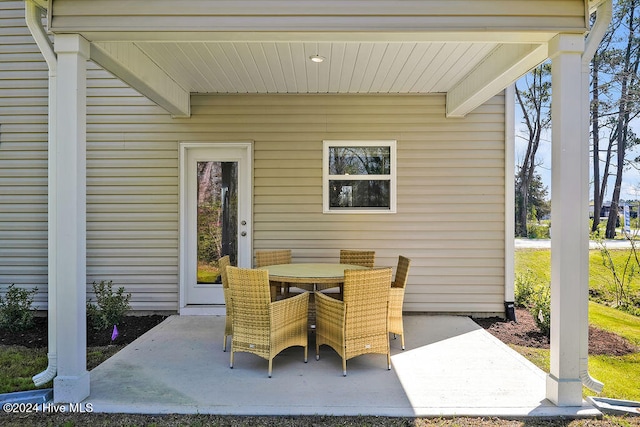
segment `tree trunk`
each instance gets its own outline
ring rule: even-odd
[[[214,164],[213,162],[199,162],[198,165],[198,206],[204,204],[211,196],[214,190],[213,185],[212,175]]]

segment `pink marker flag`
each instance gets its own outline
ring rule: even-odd
[[[118,337],[119,333],[117,328],[116,325],[114,325],[112,334],[111,339],[111,341],[113,341]]]

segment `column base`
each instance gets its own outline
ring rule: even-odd
[[[86,371],[79,376],[59,376],[55,377],[53,382],[54,386],[54,403],[80,403],[90,395],[90,373]]]
[[[546,380],[546,397],[557,406],[562,407],[579,407],[583,405],[582,392],[582,383],[580,379],[559,379],[549,373]]]

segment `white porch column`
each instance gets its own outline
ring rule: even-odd
[[[551,239],[551,355],[550,373],[547,379],[546,397],[558,406],[582,406],[582,384],[580,376],[580,353],[582,322],[587,321],[582,315],[581,289],[588,286],[588,196],[584,189],[589,180],[588,163],[588,147],[583,147],[587,142],[582,140],[581,117],[582,108],[581,77],[581,55],[584,49],[584,36],[580,35],[558,35],[549,44],[549,53],[552,60],[552,186]]]
[[[63,34],[55,36],[54,48],[58,59],[57,95],[55,104],[50,107],[56,109],[56,147],[53,153],[55,167],[50,184],[55,195],[55,221],[48,226],[54,227],[56,239],[53,245],[56,254],[54,258],[55,266],[57,313],[57,333],[56,344],[58,368],[54,384],[54,402],[80,402],[89,395],[89,374],[86,369],[86,62],[89,56],[89,43],[79,35]]]

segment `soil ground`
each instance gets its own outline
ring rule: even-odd
[[[105,330],[97,330],[87,327],[87,346],[91,347],[98,346],[106,346],[111,344],[120,345],[132,343],[138,337],[163,321],[168,316],[154,315],[148,316],[125,316],[117,327],[118,331],[118,335],[116,339],[111,341],[113,329],[109,328]],[[28,330],[20,332],[10,332],[6,330],[0,329],[0,345],[20,345],[31,348],[47,347],[48,332],[48,321],[46,317],[36,317],[34,326]]]
[[[505,343],[528,347],[541,348],[549,348],[549,338],[540,332],[532,315],[526,309],[516,308],[516,322],[506,321],[496,318],[478,319],[474,319],[477,323],[493,335]],[[599,355],[603,354],[621,356],[639,351],[633,344],[621,337],[613,333],[591,326],[589,328],[589,354],[594,355]]]
[[[347,426],[412,426],[416,427],[439,426],[451,427],[458,426],[487,427],[591,427],[640,426],[640,417],[606,417],[602,419],[581,419],[577,420],[557,419],[537,419],[517,420],[493,418],[395,418],[366,416],[354,417],[301,416],[291,417],[253,417],[231,416],[186,415],[93,414],[47,414],[38,413],[34,414],[0,414],[0,426],[141,426],[262,426],[266,427],[281,426],[294,427],[311,426],[324,427]],[[516,322],[502,320],[498,318],[473,319],[482,327],[505,343],[529,347],[548,348],[549,339],[539,331],[532,316],[525,309],[516,309]],[[90,329],[87,334],[87,346],[121,345],[130,343],[143,333],[160,323],[166,316],[155,316],[127,317],[118,325],[119,336],[112,342],[112,329],[98,331]],[[626,340],[612,333],[591,327],[589,333],[590,341],[589,354],[603,354],[624,355],[638,350]],[[35,326],[26,332],[9,333],[0,329],[0,345],[20,345],[32,348],[47,347],[47,319],[37,317]]]

